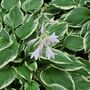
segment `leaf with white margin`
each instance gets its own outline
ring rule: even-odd
[[[50,61],[57,64],[68,64],[72,63],[72,61],[66,54],[59,50],[53,49],[54,54],[55,52],[54,58],[51,58]]]
[[[84,25],[82,24],[90,19],[90,10],[88,8],[84,7],[77,7],[79,8],[72,9],[67,15],[64,20],[70,25],[68,26],[75,27],[81,27],[81,25]]]
[[[70,64],[53,64],[53,66],[55,66],[61,69],[62,70],[69,71],[73,71],[78,70],[85,67],[85,65],[76,58],[73,56],[69,56],[69,57],[72,61],[72,63]]]
[[[71,35],[67,36],[64,40],[64,46],[69,49],[76,52],[77,51],[79,51],[83,49],[83,38],[81,36],[75,35]]]
[[[12,41],[10,36],[9,38],[9,35],[7,31],[3,29],[0,33],[0,51],[6,49],[4,48],[8,48],[10,46],[11,46],[12,42],[13,44],[13,39]]]
[[[17,72],[19,76],[28,81],[29,82],[31,82],[33,73],[24,65],[20,65],[22,66],[18,66],[16,69]]]
[[[20,6],[21,2],[20,4],[20,0],[2,0],[1,3],[1,5],[4,9],[9,10],[14,6],[16,6],[14,5]]]
[[[65,0],[52,0],[51,3],[53,5],[56,7],[66,10],[73,8],[75,8],[76,7],[74,1],[72,0],[67,0],[69,1]]]
[[[38,21],[36,20],[34,20],[34,18],[33,14],[31,15],[30,16],[26,23],[25,23],[21,26],[17,28],[15,32],[18,37],[23,40],[27,38],[33,34],[33,33],[36,29],[38,25]]]
[[[59,84],[52,84],[48,86],[46,86],[46,90],[68,90]]]
[[[84,37],[83,40],[84,46],[84,50],[88,52],[90,52],[90,32],[87,32]]]
[[[0,52],[0,68],[2,68],[10,62],[14,60],[15,60],[16,56],[17,58],[19,48],[19,44],[18,44],[14,35],[12,36],[11,37],[13,41],[13,44],[9,47],[1,51]]]
[[[0,33],[2,31],[3,27],[1,23],[0,24]]]
[[[64,71],[62,71],[59,69],[49,66],[50,67],[48,67],[41,72],[40,74],[40,78],[41,80],[46,86],[54,84],[58,84],[63,86],[64,87],[68,90],[75,90],[75,87],[74,82],[71,76],[71,75]],[[67,83],[68,81],[68,85]]]
[[[11,67],[5,67],[1,69],[0,70],[0,78],[1,76],[0,81],[0,90],[6,87],[12,83],[15,79],[17,74],[16,73],[15,69]]]
[[[43,0],[26,0],[22,5],[22,9],[27,12],[28,11],[36,10],[40,8],[43,4]]]
[[[51,35],[53,32],[55,32],[55,33],[58,37],[59,40],[62,39],[62,38],[67,31],[68,29],[68,24],[65,22],[60,22],[62,23],[58,23],[48,24],[48,26],[46,28],[47,32],[48,30]]]
[[[38,67],[37,63],[35,62],[28,64],[30,63],[25,62],[25,66],[31,71],[36,71]]]
[[[84,77],[83,75],[76,74],[72,74],[72,77],[75,83],[75,90],[90,90],[90,80],[89,82],[88,77]]]
[[[31,81],[30,85],[29,83],[25,83],[24,87],[25,89],[26,90],[40,90],[39,85],[37,82],[33,81]]]
[[[11,27],[12,29],[18,26],[23,22],[23,18],[24,16],[22,12],[19,7],[15,6],[14,7],[10,9],[9,13],[4,16],[4,21],[6,25]]]

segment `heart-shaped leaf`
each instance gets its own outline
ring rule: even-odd
[[[31,82],[32,78],[32,73],[25,65],[21,65],[23,66],[20,66],[16,68],[17,72],[20,76],[21,77],[29,82]]]
[[[40,78],[41,80],[46,86],[54,84],[58,84],[66,88],[66,90],[69,89],[70,90],[74,90],[74,86],[75,88],[74,83],[71,76],[67,73],[64,71],[62,71],[58,69],[51,67],[49,67],[47,68],[40,73]],[[68,85],[67,83],[68,81]]]
[[[1,4],[3,8],[7,10],[11,9],[14,5],[18,5],[16,6],[20,5],[20,1],[18,0],[2,0]]]
[[[83,41],[84,43],[84,47],[85,51],[89,52],[90,50],[90,32],[87,32],[85,36],[84,37]]]
[[[71,36],[67,36],[64,41],[64,46],[69,49],[73,51],[79,51],[83,49],[83,38],[77,35],[69,35]]]
[[[26,0],[22,5],[22,9],[25,11],[31,11],[39,9],[43,4],[43,0]]]
[[[76,8],[70,11],[67,15],[65,19],[66,23],[67,21],[69,25],[75,27],[79,27],[85,22],[90,19],[90,10],[84,7],[78,7],[80,8]]]
[[[30,83],[25,83],[25,87],[24,85],[25,90],[40,90],[39,87],[38,83],[34,81],[33,81],[29,84]]]
[[[10,45],[14,42],[10,39],[12,38],[8,36],[10,35],[5,31],[7,30],[2,30],[0,33],[0,51],[6,49],[4,48],[8,48],[10,46],[12,46]]]
[[[52,62],[58,64],[68,64],[72,63],[72,61],[66,54],[59,50],[53,49],[54,54],[55,52],[55,57],[49,60]]]
[[[37,19],[35,22],[34,19],[33,15],[31,15],[25,24],[24,24],[18,28],[17,28],[15,32],[18,37],[23,40],[24,39],[28,38],[31,34],[32,36],[32,34],[36,29],[38,25]]]
[[[52,0],[51,4],[57,7],[65,10],[70,9],[75,7],[74,1],[72,0],[67,0],[69,1],[65,0]]]
[[[0,89],[2,89],[6,87],[12,83],[15,79],[17,74],[16,73],[15,69],[11,67],[5,67],[1,69],[0,70],[0,78],[1,76],[0,81]]]
[[[9,47],[1,51],[0,52],[0,68],[4,67],[6,65],[10,62],[12,61],[17,57],[18,53],[19,45],[16,40],[14,35],[13,37],[12,35],[13,44]]]
[[[19,7],[15,6],[14,7],[10,9],[9,13],[4,16],[4,21],[7,25],[8,26],[9,26],[13,29],[21,24],[23,20],[23,14],[20,9]]]

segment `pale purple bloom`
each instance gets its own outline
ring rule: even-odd
[[[48,46],[47,45],[46,52],[46,56],[48,59],[53,58],[54,58],[54,53],[50,47]]]
[[[49,39],[52,44],[54,43],[58,43],[59,41],[57,38],[59,37],[55,35],[55,31],[50,37],[49,35]]]
[[[45,31],[44,25],[43,24],[40,30],[40,31],[42,35]]]
[[[34,57],[36,61],[40,56],[41,50],[39,46],[32,54],[31,57],[32,59]]]
[[[45,45],[45,40],[44,39],[40,41],[40,42],[39,46],[42,50]]]
[[[43,33],[41,38],[40,39],[37,44],[38,44],[38,48],[32,53],[31,58],[33,58],[34,56],[35,60],[36,60],[40,58],[40,55],[42,55],[43,51],[48,59],[54,58],[54,56],[55,54],[50,46],[54,44],[59,42],[58,38],[57,40],[58,36],[56,36],[54,32],[52,35],[48,36],[49,35],[45,33],[44,30],[45,30],[42,24],[41,33]],[[45,53],[43,50],[45,50],[46,49]]]

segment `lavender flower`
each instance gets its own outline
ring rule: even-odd
[[[43,24],[40,30],[40,31],[42,35],[45,31],[44,25]]]
[[[46,56],[48,59],[53,58],[54,58],[54,53],[50,47],[48,46],[47,45],[46,52]]]
[[[55,32],[49,36],[48,35],[45,31],[45,29],[43,25],[42,26],[40,32],[41,30],[41,36],[42,36],[39,41],[38,44],[38,48],[32,53],[31,58],[33,58],[34,57],[36,61],[39,57],[40,59],[40,55],[44,52],[42,51],[46,49],[45,54],[48,59],[54,58],[55,53],[53,52],[50,46],[52,46],[54,44],[59,42],[58,38],[57,40],[58,36],[55,35]],[[43,33],[43,34],[42,35],[42,33]]]
[[[32,59],[34,57],[36,61],[40,56],[41,50],[39,46],[32,54],[31,57]]]
[[[59,37],[55,35],[55,32],[50,36],[49,37],[50,42],[54,44],[54,43],[58,43],[59,41],[57,38]]]

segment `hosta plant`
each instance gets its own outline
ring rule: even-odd
[[[90,0],[0,0],[0,90],[90,90]]]

